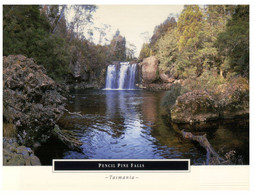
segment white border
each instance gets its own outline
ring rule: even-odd
[[[190,1],[186,0],[180,0],[176,1],[168,0],[162,1],[164,0],[149,1],[139,0],[105,0],[107,1],[99,0],[83,0],[85,1],[77,0],[70,1],[64,0],[43,0],[45,1],[37,0],[14,0],[10,1],[5,0],[1,1],[1,5],[6,4],[79,4],[126,4],[138,4],[149,5],[154,4],[158,5],[163,4],[171,5],[176,4],[250,4],[250,49],[252,52],[253,40],[253,12],[254,14],[253,3],[254,1],[250,0],[213,0],[209,1],[195,0]],[[39,186],[42,186],[42,188],[37,188],[36,194],[46,194],[42,191],[37,191],[43,188],[46,190],[52,190],[52,185],[47,187],[42,183],[39,185],[38,182],[42,182],[43,179],[48,180],[48,176],[45,178],[40,179],[40,174],[47,172],[50,177],[50,167],[45,166],[37,167],[14,167],[10,168],[1,166],[0,173],[1,171],[0,184],[0,190],[2,194],[6,194],[2,187],[3,181],[2,179],[7,178],[11,185],[13,185],[11,189],[18,189],[14,187],[18,185],[20,190],[24,188],[22,181],[31,179],[30,183],[35,183],[32,181],[39,179],[36,183]],[[246,191],[231,191],[235,188],[233,185],[230,193],[231,195],[248,194],[253,194],[254,190],[254,181],[253,177],[254,173],[253,165],[253,141],[254,139],[252,130],[253,125],[252,118],[253,105],[251,101],[250,102],[250,134],[249,138],[250,142],[250,166],[226,166],[225,168],[220,166],[195,166],[192,168],[199,172],[205,171],[206,172],[212,170],[219,173],[224,172],[228,169],[230,169],[232,177],[237,177],[237,171],[242,172],[242,168],[248,169],[247,173],[251,176],[250,185],[250,190]],[[213,192],[215,191],[207,191],[212,189],[210,188],[205,191],[192,191],[196,194],[208,195],[216,193],[225,195],[225,191],[222,191],[223,188],[219,187],[219,186],[213,188],[220,191]],[[250,55],[250,100],[253,95],[253,79],[251,76],[253,73],[253,55]],[[125,194],[129,194],[129,191],[112,191],[108,192],[94,191],[94,189],[88,193],[91,194]],[[32,194],[34,195],[35,191],[12,191],[11,194]],[[187,189],[184,184],[184,179],[183,184],[180,192],[175,191],[172,193],[181,194],[191,193],[190,192],[182,191]],[[32,173],[33,171],[39,178],[26,178],[27,171]],[[0,71],[1,69],[1,85],[0,100],[2,100],[2,65]],[[14,175],[19,178],[20,176],[20,182],[16,184],[13,180]],[[154,195],[154,191],[147,191],[147,189],[143,189],[146,195],[149,194],[153,194]],[[61,195],[65,194],[68,195],[71,193],[69,191],[65,191],[64,192],[62,188]],[[205,178],[200,175],[200,183],[207,179],[205,176]],[[81,191],[77,191],[74,193],[82,195],[85,193]],[[168,192],[160,191],[160,194],[168,194]],[[48,191],[47,193],[52,193],[56,194],[56,191]],[[0,112],[2,115],[2,103],[0,108]],[[1,17],[0,23],[2,23],[2,15],[1,13],[0,19]],[[2,29],[0,42],[2,43]],[[33,186],[33,190],[35,190],[37,186]],[[2,149],[2,139],[0,140],[1,146]],[[76,186],[71,190],[74,190],[78,187]],[[1,174],[3,170],[6,174]],[[1,121],[0,126],[2,128],[2,123]],[[0,9],[2,13],[2,5]],[[217,179],[221,180],[221,176]],[[228,185],[225,189],[229,189]],[[155,187],[155,191],[159,189]],[[140,190],[136,193],[140,194]],[[1,46],[0,51],[3,51]],[[3,162],[1,157],[0,162]],[[22,175],[24,171],[26,174]],[[13,177],[10,179],[9,181],[9,177]],[[2,59],[1,61],[1,66],[2,64]],[[61,178],[64,180],[65,178]],[[61,184],[64,186],[65,184]],[[28,189],[29,187],[25,188]],[[2,136],[2,130],[1,133]]]

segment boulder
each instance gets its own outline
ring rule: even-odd
[[[16,153],[18,154],[22,154],[24,157],[28,157],[29,155],[29,150],[31,149],[27,150],[28,149],[24,146],[20,146],[16,149]]]
[[[203,90],[195,90],[186,93],[178,97],[175,104],[170,111],[172,121],[178,123],[184,123],[205,122],[214,120],[219,119],[230,119],[245,118],[249,116],[249,87],[248,80],[242,77],[238,77],[224,84],[222,84],[209,91]]]
[[[142,79],[144,83],[151,83],[157,80],[158,78],[158,59],[154,56],[150,56],[150,57],[143,59],[142,63],[138,64],[143,68],[141,68],[142,72]]]
[[[35,166],[37,165],[41,165],[41,163],[38,157],[34,155],[34,152],[29,148],[23,145],[21,146],[18,145],[15,138],[4,138],[3,141],[3,165],[6,166],[14,166],[31,165]]]
[[[16,136],[19,144],[31,147],[38,142],[40,143],[45,141],[52,135],[51,131],[59,118],[61,117],[65,110],[64,105],[66,98],[61,95],[64,90],[60,85],[56,84],[54,80],[47,76],[45,68],[34,63],[33,59],[27,58],[21,55],[13,56],[15,55],[11,55],[3,58],[3,114],[4,122],[6,123],[15,125]]]
[[[219,109],[217,104],[213,97],[207,92],[203,90],[196,90],[189,92],[182,95],[177,98],[175,105],[171,108],[170,113],[171,111],[171,120],[174,122],[179,123],[183,123],[202,122],[209,121],[219,119]]]

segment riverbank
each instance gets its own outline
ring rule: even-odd
[[[168,111],[170,120],[175,123],[187,123],[204,122],[225,119],[248,118],[249,114],[249,81],[246,77],[237,76],[229,78],[225,78],[221,75],[217,74],[216,70],[204,72],[201,76],[184,79],[179,79],[177,75],[173,72],[163,72],[159,67],[159,62],[156,56],[151,56],[147,58],[144,58],[142,62],[138,64],[140,71],[139,73],[140,81],[137,86],[145,90],[158,91],[163,90],[168,91],[162,103]]]
[[[17,163],[21,165],[38,165],[39,163],[32,162],[29,164],[27,157],[36,158],[33,151],[35,151],[52,136],[58,137],[58,139],[61,139],[61,133],[55,133],[54,129],[58,121],[66,110],[65,105],[69,93],[64,86],[58,84],[46,74],[46,70],[41,66],[35,64],[34,60],[21,55],[11,55],[3,58],[3,136],[6,142],[4,149],[5,153],[4,158],[5,165],[17,165]]]

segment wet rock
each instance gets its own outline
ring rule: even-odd
[[[39,158],[35,156],[33,151],[29,148],[22,145],[23,146],[19,146],[17,143],[15,138],[4,138],[3,141],[3,165],[6,166],[13,166],[32,165],[41,165]]]
[[[4,122],[15,125],[16,135],[18,143],[24,145],[31,147],[36,142],[42,142],[47,140],[51,135],[51,131],[58,120],[64,112],[64,102],[66,98],[62,96],[65,90],[62,86],[56,84],[54,80],[47,76],[44,67],[38,65],[34,63],[33,59],[27,58],[21,55],[13,56],[15,55],[11,55],[3,58],[3,110]]]
[[[138,65],[142,67],[142,69],[141,69],[142,71],[142,81],[145,83],[151,83],[158,79],[158,59],[154,56],[149,57],[142,60],[144,61]]]

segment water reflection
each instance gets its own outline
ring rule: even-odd
[[[171,128],[165,124],[161,118],[160,109],[160,103],[163,93],[148,92],[136,90],[106,90],[104,91],[87,91],[80,93],[76,92],[73,103],[69,105],[68,109],[73,112],[81,112],[83,116],[81,117],[65,115],[64,120],[64,128],[68,127],[69,130],[76,131],[80,136],[80,138],[83,142],[83,154],[71,151],[65,152],[64,158],[97,158],[108,159],[112,158],[119,159],[125,158],[130,159],[142,158],[146,159],[163,158],[192,158],[202,162],[204,156],[198,152],[192,144],[187,144],[183,147],[182,143]]]
[[[165,92],[151,92],[139,90],[87,90],[85,91],[76,91],[72,101],[68,106],[68,110],[72,112],[81,112],[82,116],[72,115],[66,114],[61,121],[62,128],[74,131],[79,134],[79,138],[83,143],[83,153],[65,150],[63,153],[63,158],[75,158],[82,159],[86,158],[97,159],[157,159],[161,158],[174,159],[191,159],[191,164],[203,164],[206,158],[206,152],[196,144],[182,139],[170,124],[166,124],[161,112],[160,103]],[[209,131],[214,133],[208,135],[212,145],[217,146],[216,150],[224,144],[233,141],[229,146],[236,145],[244,150],[248,151],[248,143],[245,138],[249,135],[245,135],[240,131],[239,135],[233,133],[239,131],[228,131],[232,127],[217,125],[214,129]],[[237,143],[237,136],[244,140],[244,143]]]

